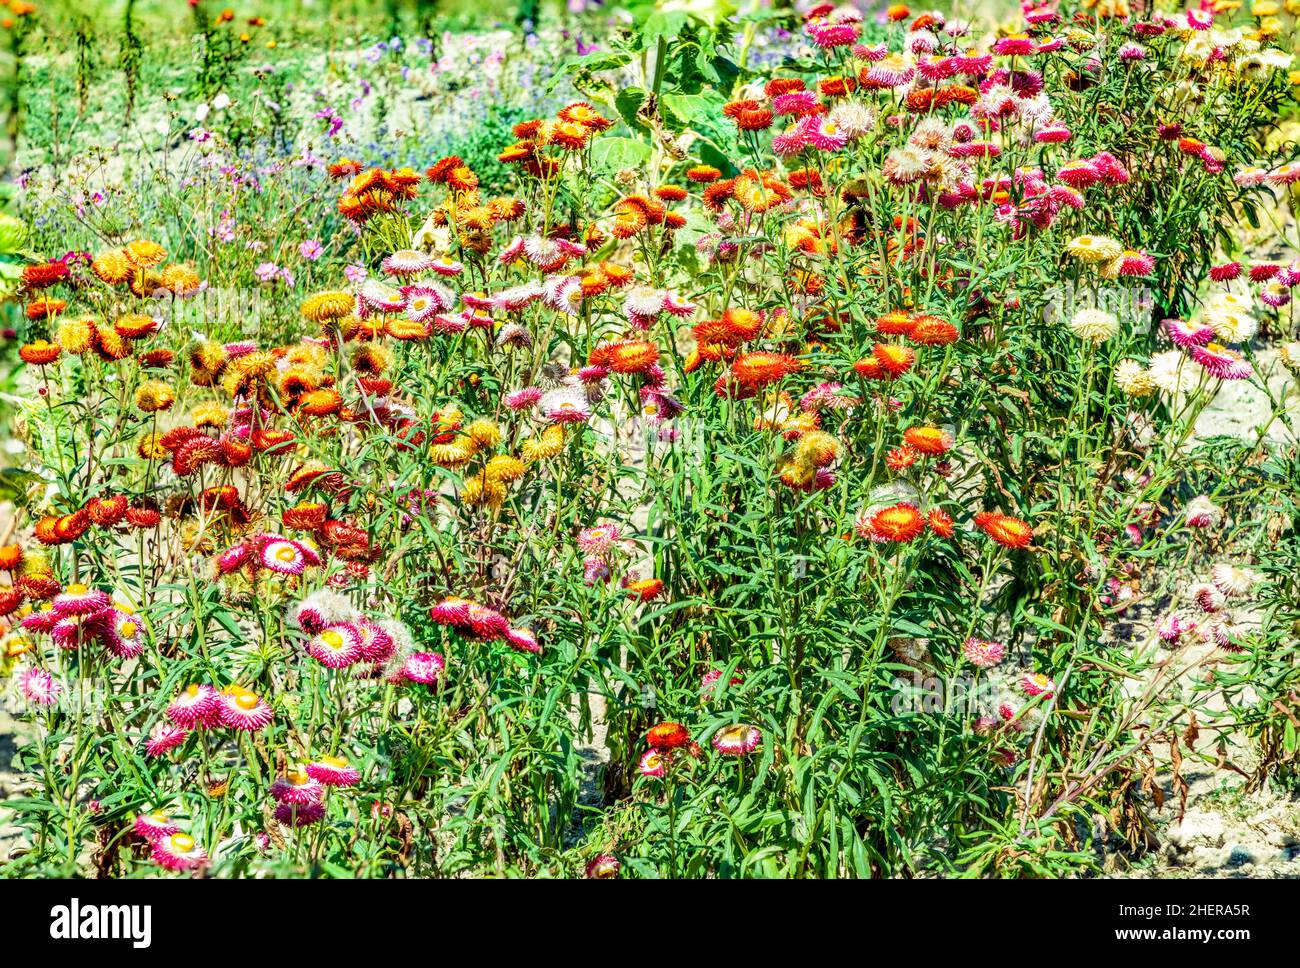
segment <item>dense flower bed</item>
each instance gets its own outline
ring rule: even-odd
[[[1275,379],[1300,361],[1290,297],[1300,275],[1296,252],[1265,262],[1233,250],[1238,219],[1283,218],[1300,165],[1266,148],[1263,131],[1290,103],[1291,15],[1263,2],[1238,26],[1230,4],[1148,16],[1107,4],[1025,6],[1021,31],[994,35],[938,14],[891,7],[877,24],[829,4],[803,11],[784,56],[748,63],[727,26],[656,13],[564,69],[584,98],[513,124],[490,189],[458,153],[430,159],[424,171],[333,157],[252,170],[225,152],[216,106],[189,140],[194,167],[150,232],[110,221],[84,192],[68,207],[104,241],[45,225],[21,279],[27,468],[36,482],[0,554],[7,670],[24,698],[30,792],[12,805],[25,834],[14,872],[201,870],[212,873],[822,876],[1064,874],[1095,863],[1090,836],[1143,847],[1159,746],[1180,789],[1182,757],[1212,759],[1211,733],[1247,728],[1259,743],[1261,781],[1294,765],[1295,417]],[[1225,384],[1242,382],[1267,397],[1267,421],[1240,439],[1197,445],[1196,424]],[[221,193],[261,211],[238,220]]]

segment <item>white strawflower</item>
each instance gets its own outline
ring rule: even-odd
[[[1256,573],[1248,569],[1238,567],[1228,563],[1218,563],[1212,567],[1212,581],[1214,586],[1226,596],[1238,596],[1247,594],[1260,579]]]
[[[859,102],[845,101],[833,108],[829,114],[829,119],[851,140],[867,136],[874,128],[877,121],[877,113],[872,107]]]
[[[1115,382],[1122,392],[1129,396],[1139,398],[1147,397],[1154,393],[1157,388],[1156,383],[1146,369],[1139,362],[1129,359],[1124,359],[1117,364],[1114,375]]]
[[[1119,328],[1118,319],[1111,313],[1095,308],[1089,308],[1078,311],[1069,321],[1068,326],[1075,335],[1086,342],[1099,345],[1115,336]]]
[[[1240,343],[1248,340],[1258,332],[1258,324],[1253,315],[1253,302],[1248,298],[1233,292],[1222,292],[1212,295],[1206,302],[1203,314],[1203,323],[1214,330],[1219,339],[1225,342]]]
[[[1197,367],[1191,364],[1188,358],[1178,350],[1168,350],[1153,355],[1148,370],[1149,376],[1158,389],[1166,393],[1175,394],[1188,391],[1195,385],[1197,377]]]

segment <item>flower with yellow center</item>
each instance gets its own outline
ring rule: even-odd
[[[1070,255],[1086,263],[1092,264],[1108,262],[1120,257],[1123,253],[1123,247],[1117,240],[1104,236],[1083,235],[1075,238],[1066,243],[1066,250]]]

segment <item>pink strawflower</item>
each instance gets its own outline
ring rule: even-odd
[[[179,828],[164,811],[158,810],[147,814],[141,814],[136,817],[133,826],[134,833],[150,843],[156,843],[159,839],[170,836],[179,832]]]
[[[101,611],[111,605],[111,597],[105,592],[80,585],[70,585],[52,599],[53,610],[59,618],[68,618],[88,615]]]
[[[213,687],[206,685],[191,684],[175,698],[166,710],[167,717],[176,725],[185,729],[212,728],[220,724],[221,718],[221,699],[219,694]]]
[[[1020,678],[1020,685],[1023,691],[1030,697],[1044,696],[1049,698],[1055,695],[1057,687],[1053,680],[1041,673],[1028,673]]]
[[[386,274],[404,278],[416,276],[429,271],[433,268],[434,262],[432,257],[416,250],[406,249],[397,251],[382,259],[381,268]]]
[[[270,793],[275,800],[282,804],[292,804],[300,806],[318,803],[322,800],[324,793],[324,786],[303,768],[295,767],[284,776],[278,777],[270,786]]]
[[[577,542],[580,549],[587,555],[604,555],[622,536],[620,528],[614,524],[606,524],[583,529],[578,535]]]
[[[404,315],[412,321],[419,323],[429,322],[442,313],[450,311],[454,307],[455,297],[441,286],[429,284],[402,286],[400,291],[404,300]]]
[[[326,756],[306,765],[305,769],[309,776],[325,786],[347,787],[356,785],[360,780],[359,771],[342,758],[331,756]]]
[[[209,859],[207,852],[188,835],[179,832],[158,838],[154,843],[152,857],[155,863],[166,869],[174,871],[195,869],[206,865]]]
[[[551,422],[562,424],[584,422],[590,418],[590,405],[586,395],[582,390],[573,387],[563,386],[547,392],[538,400],[538,408],[543,416]]]
[[[722,670],[714,669],[706,673],[701,680],[701,697],[706,700],[711,700],[716,690],[716,685],[723,675]],[[736,674],[729,681],[729,685],[736,686],[743,683],[743,676]]]
[[[738,724],[722,727],[715,733],[712,739],[712,744],[717,751],[725,755],[745,755],[758,748],[761,743],[762,735],[761,730],[751,725]]]
[[[962,646],[963,654],[968,661],[979,668],[990,668],[1001,662],[1005,654],[1005,647],[1001,642],[983,640],[975,637],[969,637]]]
[[[638,769],[641,775],[654,778],[663,778],[666,773],[666,763],[663,755],[656,750],[652,749],[646,751],[639,760]]]
[[[407,657],[401,669],[401,675],[405,680],[424,685],[434,685],[440,680],[445,668],[445,662],[439,654],[430,652],[417,652]]]
[[[35,705],[45,707],[55,703],[59,695],[63,690],[63,686],[49,673],[42,669],[36,668],[29,668],[18,675],[17,680],[25,699]]]
[[[1176,612],[1170,612],[1164,616],[1156,626],[1156,632],[1159,638],[1170,645],[1176,645],[1182,636],[1188,629]]]
[[[251,732],[260,731],[272,722],[274,715],[271,706],[264,700],[252,692],[237,686],[229,686],[220,694],[221,704],[220,708],[222,725],[235,730]]]
[[[534,633],[529,629],[512,627],[505,633],[505,638],[509,645],[516,650],[539,655],[543,649],[537,641]]]
[[[1202,529],[1217,526],[1222,519],[1223,513],[1221,508],[1215,504],[1205,495],[1200,495],[1188,502],[1185,509],[1185,519],[1187,526],[1196,529]]]
[[[1196,583],[1189,591],[1189,596],[1204,613],[1211,614],[1221,611],[1226,601],[1226,595],[1214,585],[1209,583]]]
[[[154,727],[144,745],[145,751],[148,756],[156,758],[183,744],[191,731],[187,728],[160,722]]]

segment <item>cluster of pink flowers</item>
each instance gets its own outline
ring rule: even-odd
[[[206,866],[209,861],[208,853],[188,834],[183,832],[164,811],[156,811],[137,816],[133,826],[134,833],[149,845],[152,858],[159,866],[172,871],[191,870]]]
[[[145,624],[134,612],[113,602],[108,593],[81,585],[68,585],[43,608],[24,618],[20,625],[27,631],[49,635],[56,645],[64,649],[74,650],[93,642],[99,643],[113,656],[124,659],[134,658],[142,653],[145,647]]]
[[[1170,647],[1179,646],[1188,635],[1203,643],[1212,643],[1228,652],[1240,652],[1244,650],[1237,640],[1242,632],[1226,609],[1230,602],[1246,598],[1261,579],[1254,571],[1224,562],[1213,565],[1209,581],[1192,583],[1186,595],[1199,616],[1199,620],[1186,618],[1174,610],[1163,616],[1156,627],[1157,636]]]
[[[326,792],[333,787],[348,787],[356,785],[360,780],[360,773],[344,759],[333,756],[326,756],[309,763],[296,765],[272,783],[270,793],[276,804],[273,817],[285,826],[300,827],[321,821],[326,815]]]
[[[191,684],[171,701],[166,710],[167,721],[156,724],[145,744],[146,753],[150,756],[160,756],[183,744],[191,731],[224,728],[246,732],[257,732],[267,727],[275,716],[270,704],[254,692],[236,685],[230,685],[221,690],[206,684]]]
[[[436,623],[450,628],[467,638],[486,642],[503,640],[512,648],[518,651],[535,654],[542,653],[542,648],[531,629],[514,626],[509,619],[498,611],[469,599],[452,596],[444,599],[430,609],[430,616]]]

